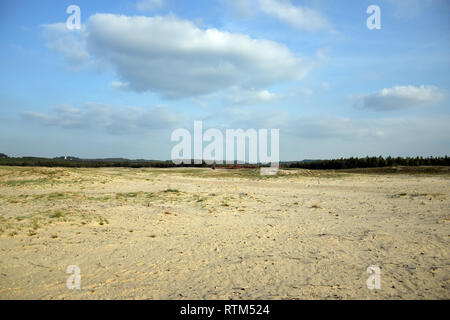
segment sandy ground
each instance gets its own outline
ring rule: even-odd
[[[204,169],[102,169],[18,168],[0,167],[0,299],[450,299],[450,256],[449,252],[450,222],[450,180],[448,175],[360,174],[327,172],[287,171],[280,177],[262,178],[248,172]],[[68,290],[66,268],[70,265],[78,265],[81,271],[81,289]],[[381,289],[369,290],[366,283],[369,265],[378,265],[381,271]]]

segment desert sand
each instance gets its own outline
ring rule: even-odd
[[[282,170],[277,177],[261,177],[256,170],[164,169],[136,169],[114,168],[90,169],[0,167],[0,299],[450,299],[450,283],[450,182],[449,175],[383,174],[365,174],[328,171]],[[79,266],[81,273],[81,288],[69,290],[65,284],[69,276],[65,269],[70,265]],[[369,290],[366,284],[368,278],[367,269],[371,265],[380,266],[381,289]]]

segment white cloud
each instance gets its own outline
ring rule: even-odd
[[[154,10],[160,8],[165,5],[165,0],[141,0],[137,2],[136,7],[138,10],[143,11],[149,11]]]
[[[211,93],[237,86],[247,89],[252,88],[261,89],[266,86],[279,82],[299,79],[305,76],[311,68],[311,62],[296,56],[285,46],[272,41],[253,39],[246,35],[234,34],[213,29],[201,30],[191,22],[173,17],[131,17],[108,14],[97,14],[89,18],[87,43],[89,50],[97,56],[105,59],[113,65],[122,79],[129,83],[129,88],[138,91],[153,91],[172,98],[193,96]]]
[[[240,104],[251,105],[265,103],[272,101],[280,97],[278,95],[267,90],[256,90],[254,89],[244,90],[238,87],[232,87],[226,94],[225,101],[232,104]]]
[[[73,66],[82,64],[86,62],[91,58],[86,48],[86,28],[83,24],[81,30],[70,30],[67,28],[65,23],[56,23],[54,24],[49,24],[41,25],[46,43],[46,46],[50,49],[63,55],[67,62]]]
[[[123,134],[144,133],[153,130],[157,130],[174,128],[179,126],[188,118],[183,114],[175,113],[163,106],[156,106],[149,109],[138,107],[126,107],[116,108],[101,103],[87,102],[82,109],[67,104],[58,106],[47,113],[28,111],[21,114],[24,119],[43,125],[50,126],[54,126],[66,129],[85,129],[102,130],[114,134]]]
[[[314,9],[306,6],[294,6],[287,0],[259,0],[260,10],[265,13],[273,16],[297,29],[308,31],[314,31],[322,29],[331,31],[332,29],[330,24],[324,16]]]
[[[122,90],[125,90],[129,88],[129,84],[125,82],[115,81],[113,81],[109,83],[109,85],[110,87]]]
[[[392,88],[385,88],[378,92],[357,97],[354,106],[358,108],[365,108],[379,110],[391,110],[415,107],[424,105],[443,100],[445,96],[444,92],[435,86],[427,86],[423,85],[419,87],[411,86],[395,86]]]
[[[171,16],[165,17],[132,17],[107,14],[97,14],[89,18],[87,25],[83,25],[81,31],[72,31],[67,29],[64,23],[56,23],[43,26],[46,43],[49,48],[61,54],[73,69],[88,63],[100,70],[108,66],[114,68],[122,81],[112,81],[110,86],[120,89],[127,89],[139,92],[152,91],[168,98],[192,97],[225,91],[236,86],[245,91],[254,91],[261,101],[268,100],[275,97],[265,88],[273,84],[301,79],[308,73],[314,64],[311,60],[298,57],[284,45],[273,41],[252,38],[242,34],[235,34],[214,29],[201,29],[191,22]]]

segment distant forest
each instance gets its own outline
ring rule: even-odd
[[[159,168],[182,167],[212,167],[212,166],[205,163],[196,165],[192,164],[175,165],[172,161],[145,160],[111,159],[82,159],[74,157],[45,158],[31,157],[10,157],[0,152],[0,165],[5,166],[32,166],[55,167],[82,167],[86,168],[107,167],[125,167],[136,168],[155,167]],[[429,157],[425,158],[421,157],[388,157],[384,158],[380,156],[378,157],[366,157],[360,158],[356,157],[327,160],[309,160],[281,162],[280,167],[285,168],[324,169],[342,169],[365,168],[405,166],[450,166],[450,159],[448,156],[442,157]],[[254,168],[259,166],[251,165],[242,165],[216,164],[214,167],[221,168]]]
[[[327,160],[317,160],[285,163],[282,167],[289,168],[322,169],[342,169],[365,168],[387,167],[402,166],[450,166],[450,159],[448,156],[442,157],[429,157],[425,158],[421,157],[405,157],[407,158],[399,157],[385,157],[380,156],[378,157],[368,157],[360,158],[356,157]]]

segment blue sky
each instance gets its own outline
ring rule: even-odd
[[[40,156],[119,157],[157,159],[169,159],[174,142],[170,141],[171,132],[177,128],[192,129],[194,120],[203,120],[204,127],[227,128],[280,129],[280,160],[366,156],[438,156],[448,154],[450,143],[449,75],[450,69],[450,3],[444,0],[367,1],[233,0],[182,1],[170,0],[102,1],[21,1],[3,0],[0,5],[0,104],[0,151],[11,156]],[[66,8],[73,3],[81,8],[81,30],[68,30]],[[368,5],[379,5],[381,12],[381,29],[369,30],[366,25]]]

